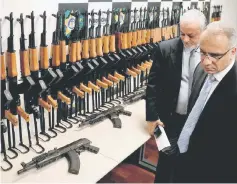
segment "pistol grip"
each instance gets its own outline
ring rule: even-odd
[[[114,129],[115,128],[121,128],[122,126],[121,120],[117,114],[115,113],[109,115],[109,119],[112,121]]]
[[[118,78],[120,80],[124,81],[125,79],[126,78],[122,75],[116,72],[114,73],[114,77]]]
[[[71,150],[66,154],[65,155],[65,156],[67,159],[69,163],[69,167],[68,172],[72,174],[76,174],[75,175],[79,174],[80,164],[79,156],[78,155],[76,151],[72,150]]]

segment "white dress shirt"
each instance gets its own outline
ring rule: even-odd
[[[180,89],[177,103],[176,112],[176,113],[184,115],[187,114],[187,109],[188,103],[191,87],[193,75],[194,71],[196,67],[200,61],[200,55],[198,52],[194,52],[194,49],[192,48],[184,48],[183,52],[182,61],[182,72]],[[197,51],[199,50],[198,48]],[[192,51],[192,55],[191,53]]]

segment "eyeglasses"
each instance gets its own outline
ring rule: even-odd
[[[195,52],[200,53],[201,57],[201,60],[204,60],[207,56],[208,58],[208,59],[214,62],[216,62],[225,56],[232,48],[228,50],[224,53],[222,54],[208,53],[207,53],[200,51],[196,50],[199,48],[195,49]]]

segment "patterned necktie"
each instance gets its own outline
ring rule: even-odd
[[[201,113],[204,107],[206,100],[211,89],[212,85],[215,80],[214,76],[213,75],[209,75],[201,91],[197,100],[190,113],[182,130],[178,140],[178,145],[180,152],[181,153],[185,153],[188,149],[188,148],[190,137],[195,127]]]

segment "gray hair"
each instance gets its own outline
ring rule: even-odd
[[[208,31],[209,34],[214,35],[224,35],[228,38],[229,42],[229,47],[232,48],[237,46],[237,32],[233,24],[227,22],[221,21],[216,21],[211,23],[207,26],[206,31]]]
[[[200,28],[202,32],[205,28],[207,23],[205,15],[200,11],[196,9],[192,9],[187,11],[180,17],[180,22],[186,22],[190,23],[194,22],[198,20],[200,24]]]

